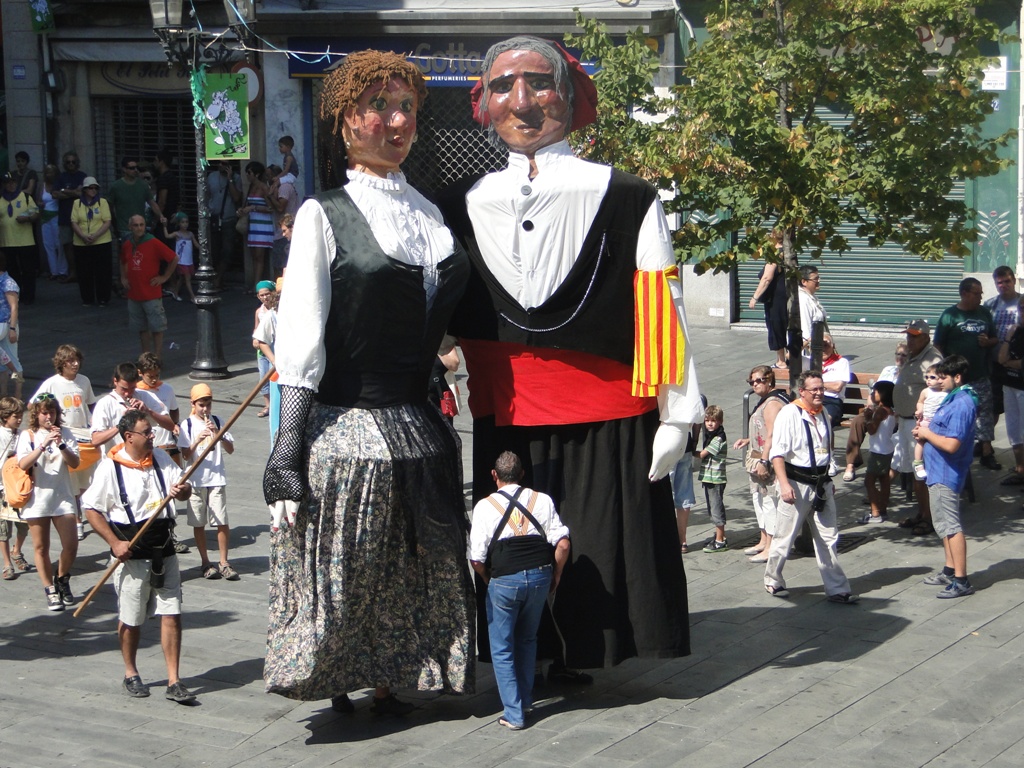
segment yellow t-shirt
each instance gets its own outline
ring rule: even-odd
[[[107,200],[99,198],[91,205],[87,205],[80,199],[74,201],[71,216],[71,221],[78,224],[79,229],[87,234],[92,234],[99,230],[104,222],[111,222],[111,216],[110,210]],[[100,237],[92,242],[91,245],[97,245],[111,242],[112,238],[109,226],[107,231]],[[73,244],[78,245],[88,245],[76,233],[73,238]]]
[[[36,213],[38,209],[34,201],[22,192],[12,200],[8,201],[0,197],[0,247],[9,248],[21,247],[35,245],[32,222],[17,222],[17,217],[28,214]]]

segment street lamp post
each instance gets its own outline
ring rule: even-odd
[[[154,32],[160,40],[170,66],[177,65],[189,72],[193,96],[197,193],[199,264],[196,274],[197,335],[196,356],[191,368],[190,378],[197,380],[223,379],[231,375],[223,355],[218,314],[220,298],[214,289],[215,274],[209,243],[209,211],[206,199],[205,156],[205,127],[202,117],[202,105],[197,76],[206,64],[221,65],[230,60],[233,50],[225,45],[219,35],[182,25],[183,0],[149,0]],[[223,0],[229,24],[240,41],[248,39],[249,25],[254,19],[253,0]]]

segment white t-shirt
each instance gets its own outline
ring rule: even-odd
[[[75,503],[76,488],[73,488],[69,469],[56,444],[50,444],[42,453],[32,469],[34,490],[22,512],[23,517],[34,518],[75,514],[77,510]],[[33,451],[32,445],[39,446],[47,436],[48,432],[44,431],[31,432],[27,430],[20,434],[17,443],[16,454],[19,460]],[[66,427],[61,427],[62,440],[66,445],[69,452],[78,455],[78,445],[70,429]]]
[[[141,382],[136,391],[144,391],[158,398],[164,405],[169,413],[177,410],[179,406],[172,386],[165,382],[161,382],[160,386],[153,390],[141,388]],[[154,445],[158,447],[174,446],[177,441],[172,432],[154,422],[153,426],[154,432]]]
[[[92,389],[90,379],[79,373],[72,381],[59,374],[44,380],[30,400],[35,402],[43,392],[53,394],[61,408],[62,414],[62,425],[70,428],[76,440],[88,442],[91,438],[89,406],[95,403],[97,399]]]
[[[851,370],[849,362],[846,358],[840,356],[835,360],[828,364],[823,364],[822,379],[823,383],[840,382],[849,383],[851,376]],[[834,393],[826,389],[825,396],[842,400],[845,394],[845,388],[838,393]]]
[[[164,489],[168,492],[181,476],[181,470],[167,454],[156,447],[153,451],[153,466],[144,470],[125,466],[121,468],[126,493],[136,521],[140,522],[151,517],[164,497]],[[113,458],[104,458],[97,466],[92,485],[82,494],[81,503],[83,509],[93,509],[103,514],[106,519],[114,523],[127,524],[131,522],[121,502]],[[169,502],[161,513],[161,517],[171,518],[175,517],[175,506]],[[156,476],[158,470],[164,478],[163,491]]]
[[[508,500],[499,494],[491,494],[501,505],[501,511],[485,498],[474,506],[468,551],[468,559],[478,562],[486,562],[488,548],[493,537],[494,531],[504,514]],[[548,542],[554,546],[561,539],[569,536],[569,530],[561,521],[555,509],[553,500],[545,494],[526,488],[517,500],[528,508],[531,497],[537,495],[537,500],[531,513],[544,529]],[[512,528],[507,523],[498,536],[499,540],[514,535]],[[528,536],[540,533],[527,519],[525,532]],[[505,485],[502,490],[514,496],[519,485]]]
[[[896,418],[895,414],[891,414],[880,423],[875,433],[869,435],[869,452],[882,455],[890,455],[894,453],[896,441],[895,433],[896,423]]]
[[[176,237],[175,250],[179,258],[178,266],[193,266],[193,244],[190,236],[184,237]]]
[[[253,334],[253,338],[258,341],[265,343],[274,350],[276,338],[278,316],[276,310],[269,310],[263,314]]]
[[[190,481],[193,486],[205,488],[226,486],[226,476],[222,448],[222,442],[218,442],[191,476]],[[177,442],[180,449],[188,449],[192,442],[205,427],[205,423],[193,414],[181,422]],[[206,447],[208,443],[212,440],[212,436],[198,443],[192,453],[192,458],[186,466],[190,467],[195,459]],[[234,442],[229,431],[224,434],[223,439]],[[218,430],[224,423],[218,419],[214,422]]]
[[[102,431],[117,426],[121,418],[127,411],[127,404],[117,392],[113,391],[97,400],[92,419],[91,433]],[[147,408],[155,413],[163,415],[169,414],[168,410],[161,400],[152,393],[144,390],[136,389],[134,398],[143,402]],[[112,447],[123,442],[120,434],[116,434],[100,447],[104,454]],[[157,444],[157,436],[154,432],[154,444]],[[155,422],[154,430],[158,429]]]

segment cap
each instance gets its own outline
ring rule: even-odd
[[[208,384],[200,383],[193,386],[190,393],[190,401],[194,402],[199,399],[206,398],[212,398],[212,391]]]
[[[916,336],[921,335],[930,335],[930,327],[927,320],[920,318],[909,322],[905,330],[905,333]]]
[[[0,181],[6,182],[7,181],[15,181],[16,179],[13,173],[9,172],[5,172],[0,179]]]
[[[83,188],[87,188],[93,186],[100,186],[96,178],[91,176],[88,176],[83,180],[82,185]]]

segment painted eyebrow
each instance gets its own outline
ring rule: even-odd
[[[522,73],[512,73],[496,77],[489,80],[489,85],[502,83],[508,81],[513,81],[519,77],[530,78],[542,77],[549,78],[553,81],[555,76],[553,72],[524,72]]]

